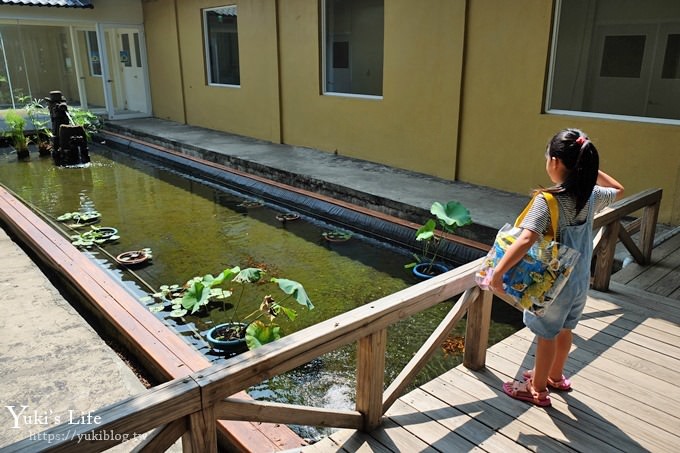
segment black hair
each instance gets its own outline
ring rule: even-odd
[[[584,132],[578,129],[569,128],[561,131],[554,135],[548,145],[548,157],[560,159],[568,171],[565,181],[558,185],[543,190],[552,193],[566,193],[575,196],[577,213],[587,204],[597,180],[599,168],[599,155],[596,148]]]

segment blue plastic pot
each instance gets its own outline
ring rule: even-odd
[[[213,349],[227,353],[239,353],[247,351],[248,347],[245,338],[245,329],[248,324],[240,323],[225,323],[221,324],[218,324],[206,332],[206,340]],[[235,339],[225,339],[221,338],[221,331],[234,325],[241,326],[244,330],[244,337]]]
[[[413,274],[417,277],[423,279],[428,279],[446,272],[449,270],[448,266],[440,263],[418,263],[413,269]]]

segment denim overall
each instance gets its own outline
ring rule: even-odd
[[[523,316],[523,322],[535,335],[548,339],[554,338],[563,329],[574,329],[581,317],[586,302],[590,279],[590,269],[592,254],[592,233],[594,197],[591,195],[588,205],[588,211],[587,218],[583,224],[570,226],[563,224],[562,209],[560,205],[560,216],[558,226],[560,243],[578,250],[581,254],[566,284],[551,306],[547,308],[543,317],[538,317],[525,309]]]

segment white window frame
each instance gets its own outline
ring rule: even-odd
[[[320,45],[321,49],[322,66],[321,83],[321,91],[322,95],[327,96],[362,99],[377,100],[382,100],[384,95],[375,95],[361,94],[347,93],[331,91],[327,91],[326,87],[328,86],[327,71],[328,66],[327,61],[328,56],[327,51],[327,6],[326,8],[327,0],[320,0],[321,8],[321,41]]]
[[[237,17],[237,38],[238,36],[238,14],[237,5],[226,5],[219,7],[215,7],[203,9],[202,14],[203,18],[204,40],[204,47],[206,71],[206,81],[208,86],[240,88],[241,84],[232,84],[216,83],[211,81],[212,75],[212,67],[209,43],[210,39],[208,27],[208,12],[220,10],[233,11],[233,15]],[[240,78],[240,51],[239,53],[239,80]]]

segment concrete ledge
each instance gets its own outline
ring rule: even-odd
[[[312,149],[272,143],[198,127],[152,118],[139,120],[105,122],[105,130],[143,141],[242,171],[322,194],[420,224],[429,216],[429,210],[433,201],[458,200],[471,211],[474,224],[458,229],[456,235],[487,244],[492,243],[499,228],[507,222],[512,223],[530,197],[454,181],[449,181],[418,173]]]

